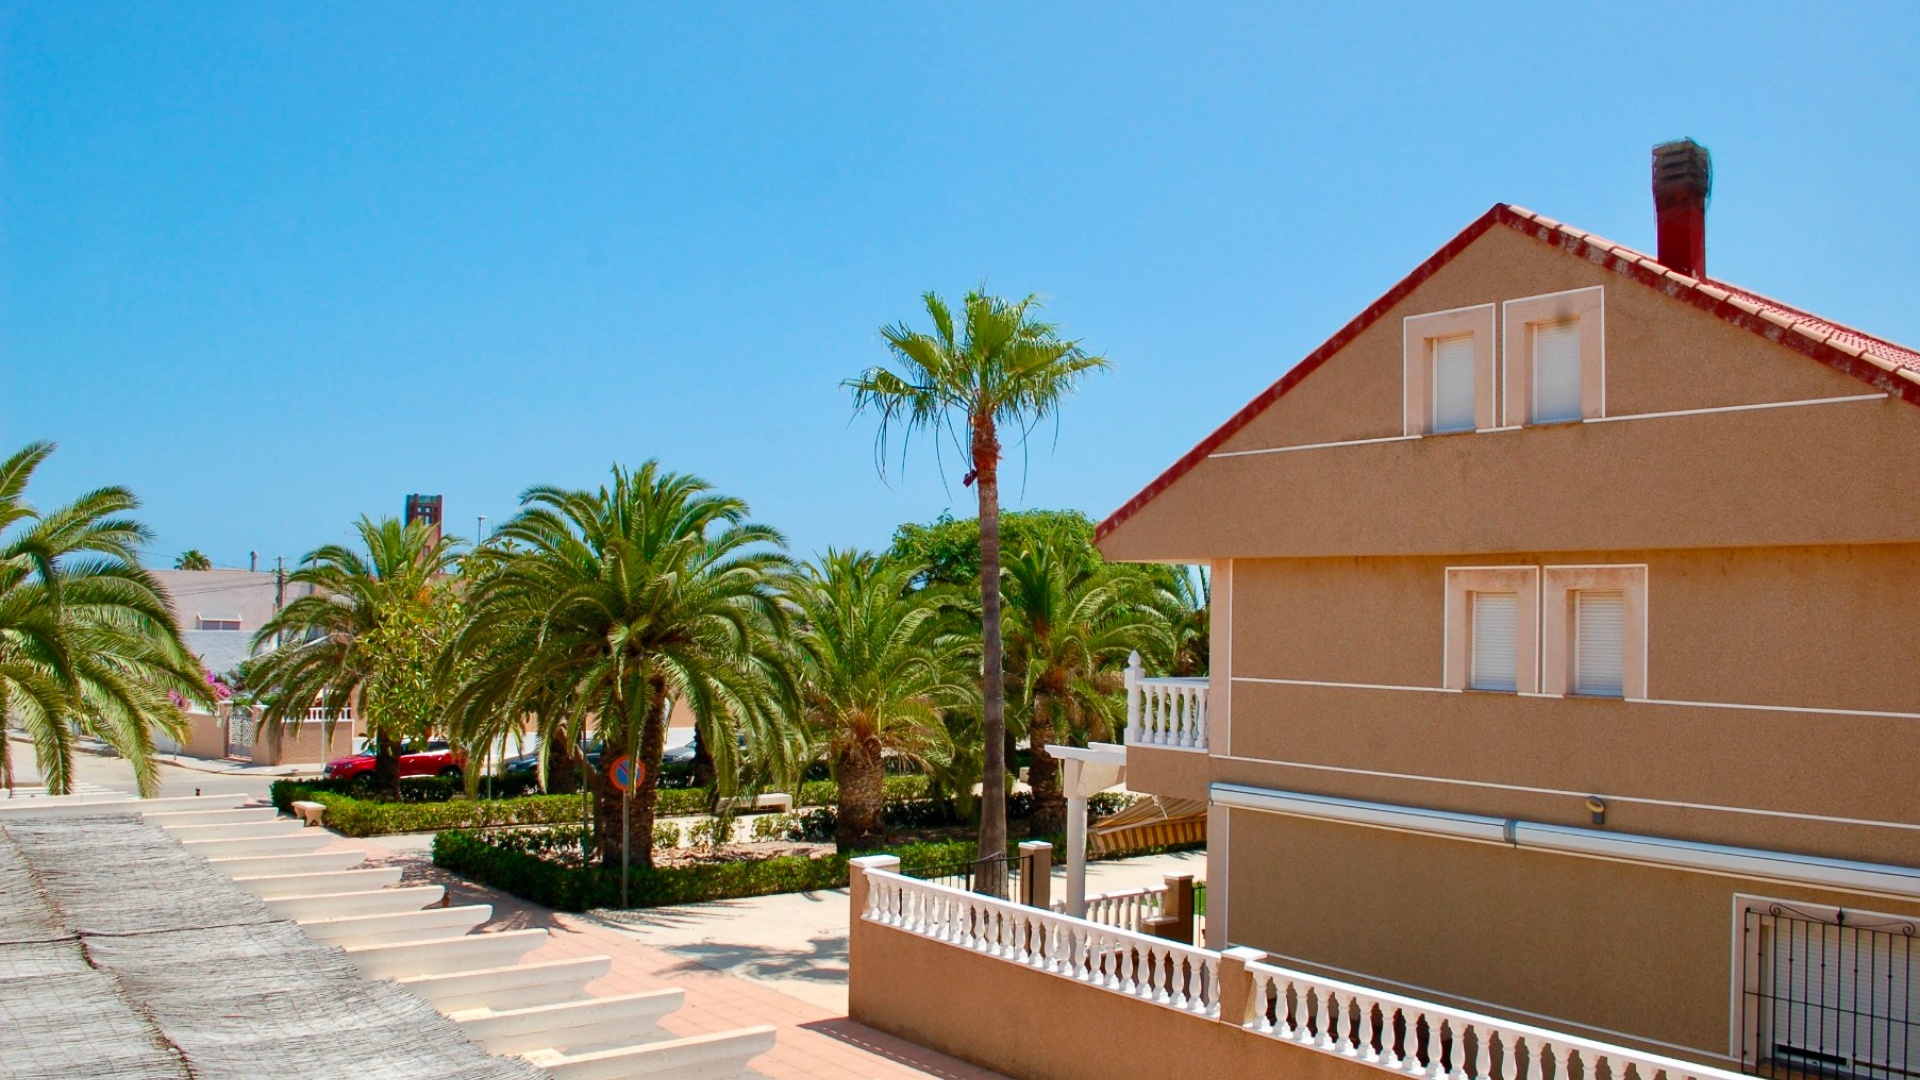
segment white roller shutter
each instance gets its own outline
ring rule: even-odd
[[[1472,592],[1472,632],[1469,687],[1478,690],[1517,691],[1517,629],[1518,599],[1516,593]]]
[[[1469,431],[1475,429],[1475,351],[1473,334],[1433,340],[1432,347],[1433,412],[1431,430],[1435,432]]]
[[[1575,693],[1580,695],[1624,697],[1624,592],[1582,590],[1575,593]]]
[[[1579,321],[1566,321],[1533,327],[1534,366],[1533,377],[1534,402],[1532,419],[1536,424],[1581,419],[1581,337]]]

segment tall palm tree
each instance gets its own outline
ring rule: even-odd
[[[453,699],[453,721],[465,732],[492,733],[535,716],[547,737],[577,750],[592,734],[603,742],[603,765],[630,755],[644,778],[631,798],[623,798],[608,775],[592,770],[586,775],[594,804],[598,855],[603,865],[619,866],[623,834],[640,839],[637,862],[649,868],[656,786],[672,699],[685,699],[715,759],[718,787],[729,790],[739,775],[738,747],[743,737],[759,766],[783,773],[800,755],[783,707],[794,693],[778,640],[786,622],[778,585],[792,567],[776,530],[749,522],[744,501],[713,493],[705,482],[648,462],[634,472],[615,466],[611,485],[588,491],[536,486],[522,496],[522,510],[489,541],[493,566],[470,584],[470,618],[455,644],[473,669]]]
[[[361,550],[336,543],[310,552],[287,578],[290,584],[310,586],[310,593],[290,602],[261,627],[254,638],[256,648],[272,643],[275,647],[249,664],[249,681],[261,689],[267,702],[260,726],[268,734],[290,727],[296,732],[315,704],[333,715],[357,701],[377,749],[373,785],[393,795],[399,792],[399,747],[408,725],[382,708],[382,702],[363,693],[387,660],[384,629],[397,622],[415,622],[421,606],[448,602],[444,576],[455,562],[459,541],[441,537],[431,526],[390,517],[376,520],[363,516],[354,526]]]
[[[884,756],[890,752],[921,761],[944,759],[948,748],[942,709],[964,703],[974,695],[972,676],[977,654],[954,629],[946,604],[937,593],[910,588],[918,568],[867,552],[831,550],[793,579],[787,594],[797,613],[793,641],[799,675],[802,716],[838,782],[837,844],[843,852],[872,846],[884,840]]]
[[[160,785],[152,733],[157,728],[177,738],[185,736],[179,702],[212,705],[209,685],[197,660],[184,647],[163,590],[140,564],[139,551],[152,539],[149,530],[128,516],[140,504],[125,487],[105,487],[86,493],[69,505],[41,514],[25,498],[33,472],[54,450],[52,443],[29,444],[0,464],[0,719],[23,727],[34,744],[38,769],[50,794],[71,791],[74,732],[85,731],[110,744],[133,768],[141,795],[154,795]],[[14,776],[8,740],[0,739],[0,777],[10,789]]]
[[[1108,737],[1124,721],[1123,669],[1128,654],[1135,650],[1166,651],[1167,621],[1153,605],[1157,593],[1151,580],[1139,567],[1106,564],[1090,544],[1078,538],[1058,533],[1042,537],[1009,558],[1004,585],[1008,610],[1007,646],[1010,680],[1025,718],[1030,750],[1029,780],[1036,808],[1031,826],[1033,836],[1049,836],[1065,831],[1065,802],[1057,760],[1044,749],[1050,743]]]
[[[188,549],[177,558],[174,565],[174,569],[192,571],[208,571],[213,569],[212,563],[208,556],[197,549]]]
[[[983,649],[982,697],[983,779],[979,851],[983,857],[1003,853],[1007,841],[1005,807],[1005,709],[1000,600],[999,470],[1002,427],[1023,435],[1052,415],[1085,373],[1108,366],[1104,357],[1085,353],[1077,342],[1061,339],[1055,326],[1037,319],[1041,304],[1034,295],[1012,302],[976,290],[965,295],[959,327],[947,303],[930,291],[922,297],[933,333],[920,332],[902,323],[880,329],[899,370],[876,366],[846,384],[854,391],[856,411],[874,410],[881,420],[877,448],[883,470],[887,435],[897,424],[907,438],[915,431],[927,431],[939,442],[950,439],[966,453],[971,466],[962,483],[977,486],[980,528],[981,606]],[[1000,880],[991,870],[976,877],[981,891],[999,892]]]

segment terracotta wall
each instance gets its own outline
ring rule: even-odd
[[[257,735],[250,759],[253,763],[267,765],[300,764],[321,764],[334,757],[344,756],[352,752],[358,741],[355,725],[343,722],[336,725],[329,741],[322,723],[301,723],[297,733],[290,729],[281,730],[277,739]]]
[[[1458,999],[1460,1004],[1548,1026],[1587,1025],[1589,1037],[1641,1036],[1647,1049],[1727,1055],[1730,1043],[1736,893],[1916,917],[1920,904],[1389,831],[1233,809],[1229,818],[1233,942],[1268,951],[1280,965],[1318,965],[1366,974],[1359,981],[1393,982]]]
[[[1378,1080],[1380,1071],[1341,1057],[1315,1052],[1212,1020],[856,918],[851,922],[849,1008],[850,1019],[1019,1080],[1113,1080],[1124,1077],[1282,1077],[1286,1080]],[[856,886],[855,913],[864,899]]]
[[[1563,424],[1203,461],[1101,541],[1108,558],[1182,562],[1238,557],[1867,542],[1920,540],[1920,501],[1885,497],[1903,488],[1920,458],[1920,410],[1902,401],[1877,401],[1603,423]],[[1610,416],[1869,394],[1872,386],[1508,229],[1495,227],[1222,446],[1223,452],[1402,436],[1402,322],[1406,316],[1596,285],[1605,288],[1606,412]]]

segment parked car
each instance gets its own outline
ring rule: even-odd
[[[466,755],[455,750],[443,739],[403,741],[399,761],[401,778],[424,776],[461,777]],[[359,753],[331,760],[325,766],[324,774],[328,779],[349,780],[372,777],[376,760],[373,741],[369,738]]]
[[[531,789],[536,787],[539,767],[539,753],[535,752],[505,759],[502,763],[500,777],[501,783],[515,790]],[[598,769],[601,761],[601,745],[597,741],[587,744],[585,754],[588,767]]]

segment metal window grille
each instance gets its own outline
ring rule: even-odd
[[[1775,903],[1764,910],[1750,908],[1744,918],[1743,945],[1745,963],[1741,1033],[1742,1071],[1761,1076],[1787,1078],[1861,1078],[1879,1080],[1920,1077],[1920,948],[1915,947],[1916,924],[1841,910],[1827,918]]]

